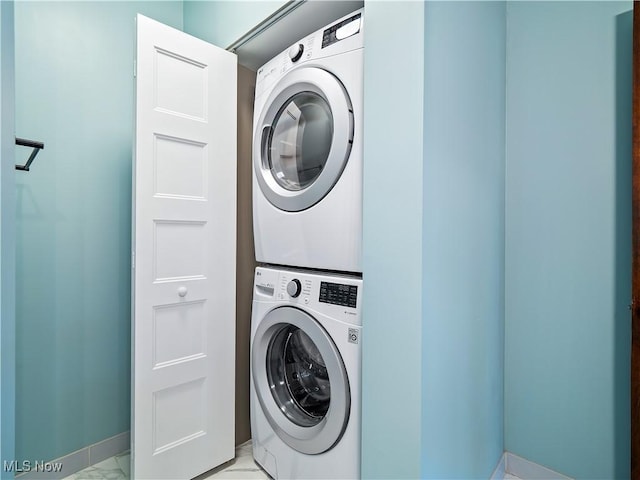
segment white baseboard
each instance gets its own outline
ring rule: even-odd
[[[129,450],[130,446],[130,433],[127,431],[91,445],[54,460],[46,463],[51,464],[60,464],[62,468],[57,472],[35,471],[33,470],[16,475],[16,479],[23,480],[60,480],[75,473],[109,458]]]
[[[490,480],[503,480],[505,476],[506,455],[507,455],[505,451],[501,457],[499,461],[490,478]]]
[[[492,480],[495,478],[504,478],[504,474],[511,474],[523,480],[574,480],[569,477],[554,471],[548,468],[508,452],[503,455],[504,465],[503,477],[492,477]]]

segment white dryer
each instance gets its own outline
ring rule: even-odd
[[[363,13],[361,9],[304,38],[260,68],[257,74],[254,113],[253,161],[254,165],[253,198],[254,232],[256,260],[263,263],[349,272],[361,272],[362,243],[363,89]]]
[[[356,479],[360,478],[361,424],[361,314],[362,280],[356,277],[318,274],[300,271],[258,267],[255,273],[251,336],[251,427],[254,459],[275,479]]]

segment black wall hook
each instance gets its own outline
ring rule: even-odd
[[[33,148],[33,150],[25,165],[15,165],[16,170],[26,171],[30,171],[30,166],[39,151],[44,148],[44,143],[25,139],[15,137],[15,144],[19,146],[24,146]]]

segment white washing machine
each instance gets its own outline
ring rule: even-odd
[[[349,272],[361,272],[362,243],[363,95],[363,13],[361,9],[304,38],[260,68],[257,74],[254,113],[253,161],[254,165],[253,198],[254,232],[256,260],[263,263]]]
[[[258,267],[255,274],[251,337],[251,422],[254,459],[275,479],[356,479],[360,478],[361,426],[361,314],[362,280],[351,276],[318,274],[301,271]]]

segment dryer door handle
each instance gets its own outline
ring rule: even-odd
[[[271,159],[268,153],[268,141],[270,134],[272,130],[272,125],[265,125],[262,130],[261,139],[261,146],[262,164],[264,169],[272,170],[272,164]]]

